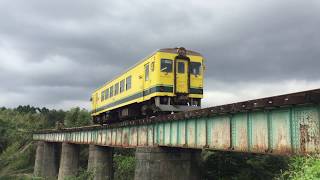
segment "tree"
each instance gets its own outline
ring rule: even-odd
[[[66,112],[66,115],[64,121],[64,125],[67,127],[75,127],[80,126],[89,125],[91,120],[90,114],[87,110],[83,109],[81,109],[78,107],[74,108],[73,108]]]

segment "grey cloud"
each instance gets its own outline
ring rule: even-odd
[[[207,42],[203,52],[208,55],[208,61],[215,61],[209,64],[211,71],[207,74],[220,80],[231,81],[266,80],[301,79],[307,79],[312,80],[319,79],[319,75],[316,69],[320,64],[318,60],[320,43],[319,44],[320,35],[316,32],[320,25],[320,18],[317,14],[319,7],[313,3],[299,2],[299,6],[291,7],[287,7],[289,3],[281,3],[279,7],[269,8],[260,12],[251,20],[244,19],[237,24],[239,29],[244,28],[244,31],[237,31],[234,39],[227,39],[217,46],[214,42]],[[228,34],[227,30],[225,33]]]
[[[4,105],[13,106],[23,103],[27,103],[61,107],[65,101],[74,102],[81,101],[85,102],[91,91],[157,49],[165,47],[185,46],[186,48],[198,51],[206,57],[206,82],[207,86],[206,91],[215,91],[216,86],[209,85],[220,81],[225,87],[236,82],[267,83],[290,80],[317,81],[319,77],[318,68],[320,64],[319,58],[320,36],[317,31],[320,27],[319,4],[316,0],[304,1],[293,0],[275,1],[255,1],[251,0],[233,1],[151,1],[147,3],[141,0],[129,1],[120,0],[114,1],[35,1],[0,1],[0,79],[1,83],[0,90],[3,94],[11,92],[14,100],[10,101],[6,96],[1,95],[0,102]],[[225,88],[219,88],[220,92]]]

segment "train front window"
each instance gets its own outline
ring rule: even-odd
[[[185,66],[184,62],[178,62],[178,73],[184,73],[185,71]]]
[[[172,60],[166,59],[161,59],[161,70],[160,68],[161,72],[168,72],[166,73],[172,72]]]
[[[190,73],[194,75],[200,75],[201,71],[201,63],[197,62],[190,62]]]

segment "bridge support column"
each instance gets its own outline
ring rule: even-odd
[[[39,141],[37,145],[36,156],[35,161],[34,172],[34,176],[37,177],[52,178],[56,178],[57,174],[58,174],[59,154],[59,148],[57,143],[45,142],[43,142]]]
[[[44,142],[42,141],[38,141],[37,144],[36,155],[35,159],[34,172],[34,176],[37,177],[41,177],[42,175],[43,159],[44,155],[43,157],[44,149]]]
[[[79,159],[79,145],[75,144],[66,143],[62,143],[62,148],[60,164],[58,179],[59,180],[63,180],[67,177],[77,175],[78,171]]]
[[[201,175],[200,170],[198,166],[201,152],[198,150],[194,150],[175,148],[159,148],[137,148],[135,158],[136,156],[135,180],[147,180],[151,179],[156,180],[161,180],[165,179],[170,180],[196,180],[201,179]]]
[[[88,171],[92,171],[94,168],[94,163],[95,153],[94,155],[95,149],[95,145],[91,145],[90,143],[89,148],[88,163],[87,169]]]
[[[44,145],[43,161],[42,170],[42,177],[50,178],[55,177],[55,179],[58,174],[59,154],[59,148],[58,143],[45,142]]]
[[[88,170],[92,170],[94,173],[94,180],[112,180],[113,178],[113,148],[109,147],[98,146],[94,145],[89,145],[89,150],[88,169]]]

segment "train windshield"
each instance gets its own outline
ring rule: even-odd
[[[201,63],[197,62],[190,62],[190,73],[194,75],[200,75],[201,71]]]
[[[172,72],[172,60],[166,59],[161,59],[161,72]]]

